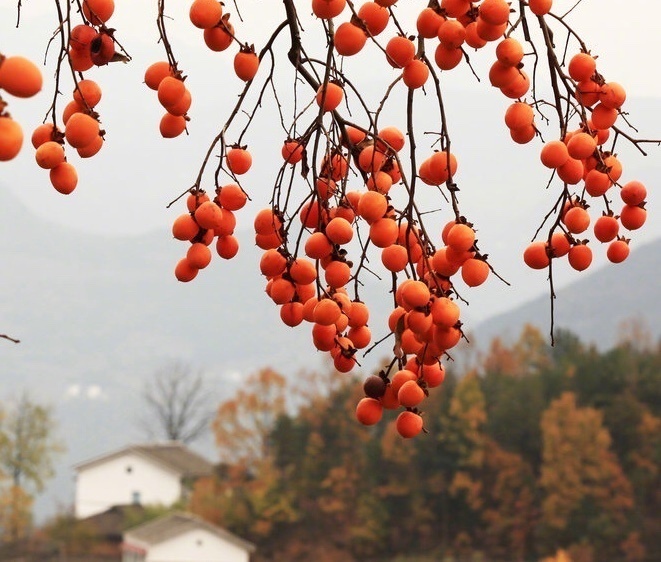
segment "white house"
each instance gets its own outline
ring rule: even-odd
[[[125,532],[122,547],[122,562],[249,562],[250,554],[256,549],[253,544],[227,531],[209,523],[191,514],[183,513],[173,513],[136,527]]]
[[[165,442],[152,444],[130,445],[110,453],[99,456],[76,465],[75,514],[77,518],[84,518],[105,511],[113,506],[130,504],[170,506],[183,498],[195,478],[211,474],[214,467],[211,463],[179,442]]]

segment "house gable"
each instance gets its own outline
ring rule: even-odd
[[[144,560],[144,562],[178,562],[182,560],[193,562],[221,561],[226,562],[248,562],[251,554],[255,549],[254,545],[227,531],[190,514],[180,513],[173,513],[152,521],[125,532],[123,549],[125,553],[125,560]]]
[[[76,483],[75,514],[78,518],[87,517],[102,512],[115,505],[135,504],[148,505],[171,505],[180,499],[182,492],[181,475],[173,470],[157,464],[141,455],[131,452],[115,456],[102,463],[96,463],[79,472]]]

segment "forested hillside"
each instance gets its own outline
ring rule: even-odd
[[[490,350],[469,373],[449,373],[440,392],[434,392],[423,404],[426,433],[408,441],[398,436],[391,421],[367,428],[354,421],[352,412],[363,393],[359,383],[336,373],[301,375],[298,388],[318,389],[303,396],[276,371],[262,370],[233,398],[220,406],[214,425],[221,456],[228,461],[219,467],[217,478],[200,482],[189,506],[196,512],[259,544],[257,561],[458,560],[521,561],[542,560],[564,550],[573,562],[649,562],[661,560],[661,348],[631,340],[603,353],[568,332],[560,332],[552,349],[536,329],[527,327],[511,347],[493,339]],[[287,414],[283,409],[287,400],[298,403],[297,409]],[[222,454],[233,450],[233,458]]]

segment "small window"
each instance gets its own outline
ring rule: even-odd
[[[133,491],[132,494],[132,504],[135,505],[140,505],[141,501],[141,496],[139,491]]]

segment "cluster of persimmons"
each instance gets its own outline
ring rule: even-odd
[[[553,0],[530,0],[516,4],[501,0],[443,0],[430,2],[415,12],[415,34],[407,35],[396,0],[353,1],[345,0],[284,1],[291,42],[288,58],[296,71],[297,102],[302,104],[281,142],[282,161],[269,206],[254,214],[255,244],[263,250],[259,266],[268,294],[287,326],[309,325],[313,346],[330,355],[338,372],[350,372],[358,362],[358,355],[388,338],[373,343],[368,306],[359,296],[365,275],[385,275],[392,279],[393,308],[387,323],[395,357],[387,368],[365,380],[365,395],[355,410],[360,423],[377,424],[385,409],[402,409],[396,421],[399,434],[410,438],[424,430],[420,407],[429,391],[444,382],[444,363],[463,336],[457,281],[470,288],[483,284],[494,269],[477,246],[475,226],[460,213],[456,180],[458,161],[450,142],[438,75],[470,62],[468,49],[493,53],[488,82],[510,102],[503,119],[513,142],[523,144],[541,139],[540,160],[563,188],[554,206],[556,219],[544,238],[530,243],[522,258],[533,269],[549,269],[553,260],[566,255],[572,268],[584,271],[593,259],[586,235],[590,228],[612,262],[622,262],[630,252],[625,232],[639,229],[645,221],[646,187],[637,180],[622,181],[622,165],[608,140],[619,136],[618,121],[626,96],[623,87],[598,73],[596,59],[567,25],[567,64],[557,57],[548,21],[565,21],[552,13]],[[250,199],[241,178],[252,169],[253,157],[247,145],[240,143],[255,114],[242,107],[252,83],[258,80],[262,55],[271,52],[281,24],[259,55],[253,45],[239,41],[225,4],[216,0],[192,0],[189,11],[190,23],[202,31],[204,45],[216,53],[235,47],[233,68],[243,93],[210,150],[221,145],[213,192],[201,186],[207,155],[194,186],[184,192],[186,208],[173,222],[173,237],[188,243],[185,255],[174,267],[177,280],[190,282],[212,261],[212,245],[220,257],[231,260],[239,251],[235,215]],[[38,164],[51,170],[51,181],[57,190],[69,194],[76,185],[75,169],[65,161],[64,147],[69,144],[83,158],[97,153],[104,140],[94,108],[102,95],[98,85],[81,74],[90,67],[118,60],[114,31],[105,25],[114,12],[113,0],[82,0],[82,23],[71,28],[65,51],[77,79],[72,99],[62,113],[63,132],[53,122],[39,126],[32,137]],[[147,66],[143,79],[165,111],[160,123],[161,136],[172,139],[186,131],[192,98],[165,35],[164,14],[159,3],[159,30],[168,58]],[[376,111],[369,108],[352,81],[346,77],[342,60],[358,56],[370,43],[378,48],[370,64],[386,64],[398,73]],[[18,97],[35,94],[42,87],[39,71],[29,62],[16,63],[0,58],[0,88]],[[425,151],[414,142],[413,95],[419,91],[435,99],[440,124],[436,142]],[[430,231],[415,194],[417,181],[435,188],[453,214]],[[303,49],[298,11],[311,11],[326,37],[326,55],[315,59]],[[384,102],[398,86],[407,89],[406,127],[376,124]],[[0,159],[8,160],[18,152],[16,126],[0,107]],[[548,64],[552,95],[545,99],[524,69],[526,63],[537,64],[541,57]],[[225,139],[236,115],[248,115],[248,124],[233,145]],[[558,133],[546,141],[537,121],[549,123],[548,108],[557,115]],[[533,21],[538,22],[541,43],[535,46],[529,30]],[[299,172],[307,189],[297,198],[294,173]],[[272,78],[273,64],[262,85],[257,108]],[[605,209],[598,218],[590,211],[599,200]],[[309,125],[297,133],[308,111],[314,114]],[[301,83],[308,89],[307,97],[297,93]],[[225,184],[217,179],[222,172],[229,177]],[[611,197],[623,203],[614,210]],[[514,35],[523,29],[523,42]],[[378,255],[379,268],[370,260]]]

